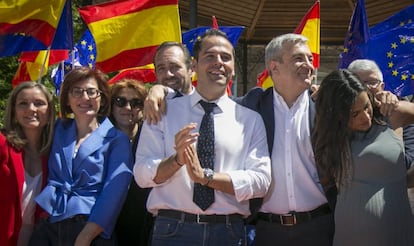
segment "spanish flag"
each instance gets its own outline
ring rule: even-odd
[[[262,71],[263,72],[259,74],[257,78],[257,86],[266,89],[273,86],[273,81],[271,77],[270,77],[267,69],[266,68]]]
[[[315,68],[319,68],[320,54],[320,4],[319,0],[314,3],[314,4],[308,11],[301,21],[299,25],[295,30],[294,33],[301,34],[309,39],[308,44],[313,55],[313,64]]]
[[[128,68],[141,66],[152,63],[153,56],[158,45],[165,41],[174,41],[181,42],[181,33],[178,6],[178,0],[129,0],[112,2],[95,6],[87,6],[79,10],[81,16],[88,26],[95,40],[97,49],[96,66],[104,72],[110,72]]]
[[[156,76],[154,66],[153,64],[148,64],[148,65],[137,67],[124,69],[122,70],[108,81],[109,84],[114,84],[123,79],[134,79],[139,81],[143,83],[154,83],[156,80]]]
[[[294,33],[303,35],[309,39],[308,44],[312,53],[313,57],[313,64],[315,68],[319,68],[320,58],[320,4],[319,0],[317,0],[313,5],[308,11],[302,19],[299,25],[295,30]],[[262,73],[257,76],[257,82],[256,86],[266,89],[273,86],[273,82],[266,69]]]
[[[26,81],[37,81],[42,77],[47,74],[48,68],[49,65],[53,65],[67,58],[68,56],[68,50],[41,50],[43,51],[22,52],[22,53],[19,59],[20,63],[15,75],[12,81],[12,86],[15,87],[20,83]]]
[[[52,44],[62,11],[65,5],[65,0],[16,0],[14,1],[0,1],[0,56],[10,56],[18,54],[22,51],[45,50]]]

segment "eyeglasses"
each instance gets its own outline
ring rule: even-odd
[[[71,90],[71,95],[76,98],[81,98],[84,94],[85,91],[87,95],[90,99],[94,99],[100,96],[102,92],[99,90],[95,88],[87,88],[85,89],[77,87],[73,87]]]
[[[377,88],[382,81],[378,80],[373,80],[371,81],[364,81],[365,85],[369,88],[375,89],[376,88]]]
[[[113,99],[113,103],[117,106],[121,108],[126,106],[128,102],[132,109],[140,108],[143,108],[144,105],[143,101],[137,98],[134,98],[130,100],[128,100],[124,97],[117,97]]]

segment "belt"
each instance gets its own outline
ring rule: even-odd
[[[193,214],[175,210],[173,210],[162,209],[158,211],[158,216],[171,218],[179,220],[185,222],[196,223],[201,224],[222,223],[239,222],[243,220],[243,216],[239,214],[222,215],[212,214],[214,215]]]
[[[287,214],[275,214],[258,212],[258,219],[273,223],[276,223],[287,226],[291,226],[309,221],[314,218],[322,216],[331,213],[331,209],[329,208],[328,204],[325,204],[311,211],[303,212],[296,212],[294,211]]]

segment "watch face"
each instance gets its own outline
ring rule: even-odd
[[[205,168],[204,171],[204,176],[208,179],[210,180],[213,179],[214,172],[213,170],[209,168]]]

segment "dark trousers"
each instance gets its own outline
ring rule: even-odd
[[[29,242],[29,246],[73,246],[77,237],[87,222],[87,217],[85,216],[79,215],[72,218],[61,221],[55,223],[51,223],[46,219],[41,219],[35,227],[33,233]],[[115,239],[105,239],[99,236],[92,241],[91,245],[96,246],[114,246],[118,245]]]
[[[158,216],[155,221],[152,240],[152,246],[244,246],[246,242],[245,237],[245,228],[244,223],[241,219],[240,222],[224,223],[211,223],[201,224],[181,221],[176,219]]]
[[[146,205],[147,198],[151,189],[143,189],[138,186],[134,180],[132,180],[129,188],[128,195],[126,199],[123,207],[119,215],[115,229],[115,232],[120,246],[146,246],[151,245],[150,241],[151,237],[151,232],[154,222],[153,215],[147,212]]]
[[[261,220],[258,220],[256,226],[256,232],[255,245],[260,246],[332,246],[334,230],[334,218],[333,213],[325,215],[313,219],[309,221],[291,226],[287,226],[276,223],[269,222]]]

